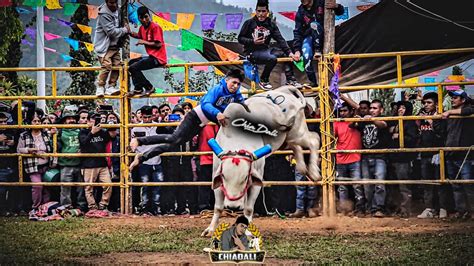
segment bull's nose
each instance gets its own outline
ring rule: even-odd
[[[243,203],[242,205],[240,201],[228,201],[227,203],[226,201],[225,208],[233,211],[235,211],[233,212],[243,210]]]

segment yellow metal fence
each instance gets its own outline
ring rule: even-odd
[[[322,180],[317,182],[307,181],[264,181],[264,186],[287,185],[307,185],[311,186],[320,185],[323,191],[323,214],[329,216],[335,215],[335,185],[372,184],[431,184],[450,183],[473,184],[474,180],[448,180],[445,175],[445,151],[467,151],[471,147],[404,148],[403,120],[441,119],[441,115],[429,116],[415,116],[371,118],[334,118],[331,96],[329,92],[329,81],[331,73],[333,54],[327,54],[319,61],[318,66],[319,87],[303,90],[310,92],[319,92],[321,119],[307,119],[307,123],[320,123],[321,135],[321,170]],[[438,152],[440,156],[440,180],[375,180],[341,181],[336,180],[334,153],[396,153],[399,152]],[[82,183],[46,182],[38,183],[24,182],[23,171],[23,158],[34,156],[29,154],[0,154],[0,158],[10,156],[18,156],[19,182],[0,182],[0,186],[29,186],[33,185],[56,186],[120,186],[121,212],[128,213],[130,209],[130,188],[134,186],[210,186],[212,182],[152,182],[146,183],[132,182],[129,171],[130,157],[136,154],[127,151],[130,138],[130,129],[134,127],[165,126],[175,126],[179,123],[141,124],[129,124],[130,104],[130,97],[127,97],[128,85],[128,67],[126,63],[124,67],[116,68],[119,72],[121,94],[117,96],[105,96],[106,99],[119,99],[120,119],[120,125],[104,125],[103,128],[119,128],[121,138],[120,153],[100,154],[70,154],[58,153],[55,136],[53,153],[43,154],[43,156],[62,157],[120,157],[121,174],[119,183]],[[335,146],[336,140],[332,132],[332,122],[341,121],[355,122],[356,121],[394,120],[399,122],[400,128],[400,149],[343,150],[336,150]],[[393,85],[376,84],[368,86],[341,86],[339,91],[354,91],[370,89],[384,89],[437,86],[438,95],[438,113],[443,112],[442,95],[444,86],[451,85],[472,85],[474,82],[442,82],[419,84],[403,84],[402,57],[409,56],[460,53],[474,53],[474,48],[455,49],[398,52],[363,54],[339,55],[340,59],[394,57],[397,65],[397,84]],[[47,71],[52,73],[52,94],[48,96],[0,96],[0,100],[18,100],[18,125],[2,125],[0,128],[15,128],[19,129],[44,128],[85,128],[87,125],[22,125],[22,101],[29,100],[94,100],[98,97],[91,95],[58,95],[57,84],[57,72],[64,71],[98,71],[100,67],[57,67],[53,68],[0,68],[0,72],[11,71]],[[189,92],[189,69],[194,66],[241,65],[244,61],[233,61],[201,62],[166,65],[166,67],[185,67],[185,84],[184,93],[169,93],[153,94],[149,97],[200,96],[205,92]],[[167,152],[160,156],[195,156],[207,154],[212,152]],[[251,88],[247,93],[250,95],[259,92],[253,82]],[[291,154],[291,151],[278,151],[274,154]],[[278,62],[289,62],[290,58],[281,58]],[[453,117],[449,119],[461,119],[467,117]]]

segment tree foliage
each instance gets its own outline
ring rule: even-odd
[[[21,40],[23,36],[24,28],[19,18],[19,15],[15,8],[16,3],[11,7],[6,7],[0,8],[0,67],[19,67],[19,64],[22,57],[21,46]],[[4,75],[8,80],[14,83],[18,82],[17,81],[18,77],[16,72],[5,72],[0,74]]]
[[[69,87],[65,90],[65,95],[90,95],[95,93],[95,84],[94,84],[97,73],[93,71],[72,71],[68,73],[71,77],[72,81]],[[89,0],[78,0],[76,2],[81,4],[74,14],[71,18],[70,22],[85,25],[89,25],[88,10],[87,5]],[[92,53],[88,51],[84,45],[80,44],[79,46],[79,50],[75,51],[71,46],[69,54],[73,58],[94,64],[95,59]],[[83,33],[77,26],[73,26],[72,31],[68,37],[72,39],[91,43],[91,35],[87,33]],[[90,101],[71,100],[71,104],[90,104]],[[81,67],[80,63],[73,59],[70,64],[71,67]]]

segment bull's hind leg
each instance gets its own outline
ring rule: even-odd
[[[319,155],[320,142],[320,138],[318,134],[314,132],[310,132],[310,135],[306,140],[307,147],[310,151],[310,160],[308,169],[308,173],[310,177],[314,180],[318,181],[321,180],[320,169],[318,165]]]
[[[300,145],[292,144],[291,143],[290,147],[292,150],[293,151],[296,162],[296,169],[300,174],[305,175],[307,174],[307,169],[306,164],[304,159],[303,150],[301,146]]]
[[[248,194],[247,199],[244,206],[244,213],[245,217],[249,220],[250,223],[252,221],[255,203],[257,199],[261,189],[261,186],[251,186],[248,191]]]
[[[202,232],[201,236],[206,236],[211,237],[213,234],[218,225],[219,220],[221,215],[224,208],[224,194],[219,188],[214,190],[215,198],[214,213],[210,225]]]

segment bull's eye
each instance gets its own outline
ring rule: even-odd
[[[284,108],[283,107],[282,112],[286,112],[286,108]]]

